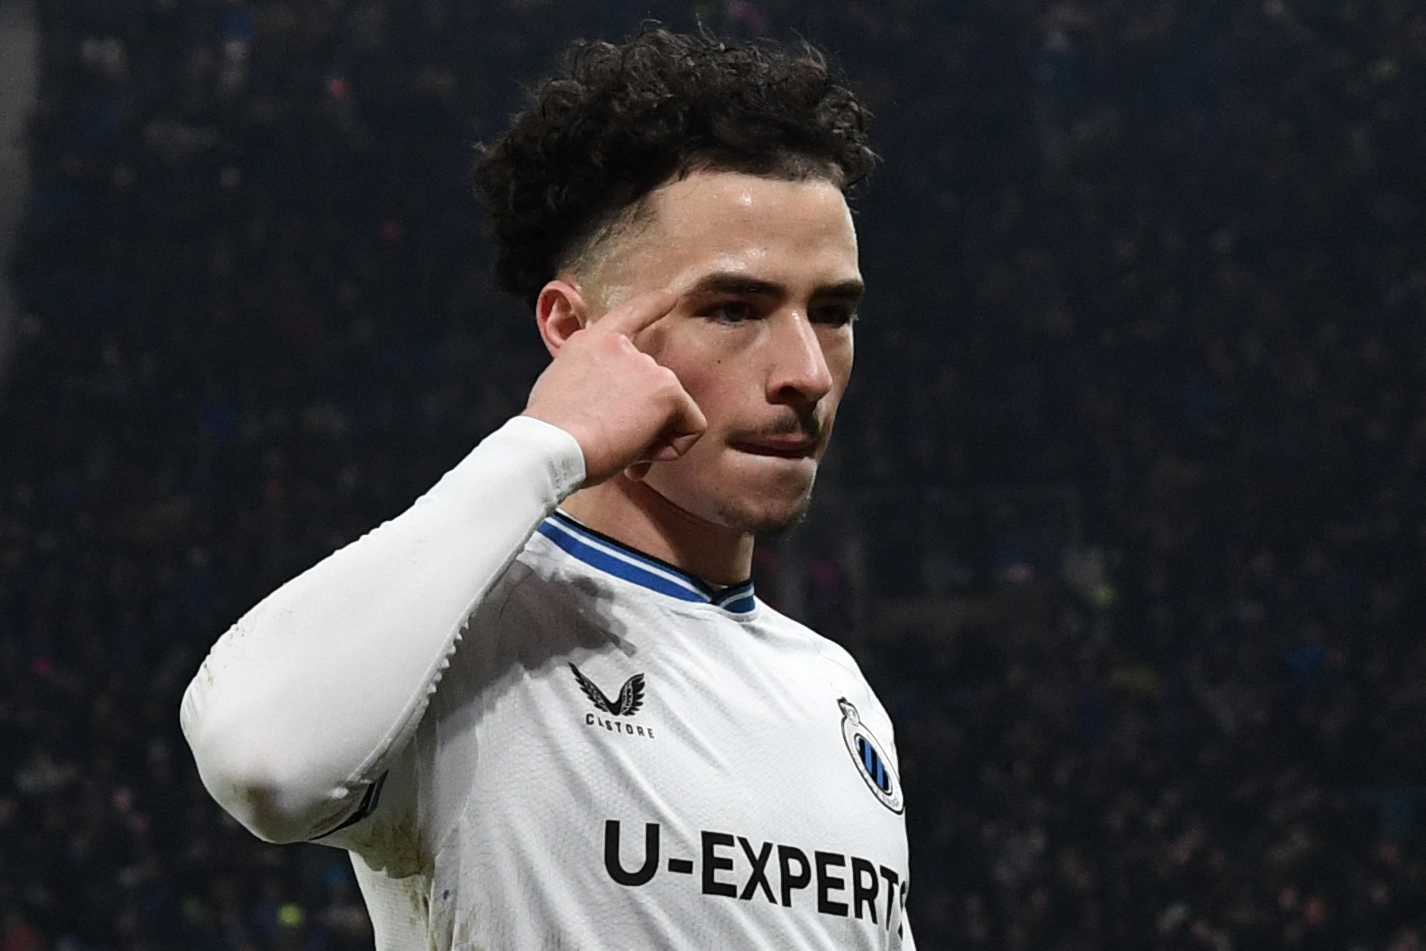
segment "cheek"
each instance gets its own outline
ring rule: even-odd
[[[848,384],[852,370],[854,350],[851,334],[849,330],[846,333],[824,342],[823,354],[832,377],[835,382],[834,395],[838,400]]]
[[[755,381],[739,378],[739,372],[750,363],[745,359],[739,360],[736,349],[728,346],[729,342],[711,334],[680,334],[668,333],[660,342],[662,346],[658,352],[648,351],[663,366],[673,371],[684,388],[707,416],[710,427],[717,425],[716,415],[721,415],[738,402],[740,391],[747,390],[747,395],[756,396],[761,392]]]
[[[736,410],[738,403],[735,381],[730,380],[725,368],[731,364],[715,360],[712,364],[702,364],[679,375],[681,383],[705,416],[710,429],[715,429],[728,422]]]

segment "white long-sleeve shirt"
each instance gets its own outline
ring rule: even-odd
[[[585,477],[579,444],[556,427],[519,417],[489,437],[412,508],[278,589],[221,638],[185,693],[181,719],[206,787],[242,824],[269,841],[315,840],[350,849],[381,949],[621,949],[631,947],[912,948],[903,913],[907,884],[907,848],[890,721],[846,652],[756,600],[750,583],[717,592],[679,570],[605,538],[554,511]]]

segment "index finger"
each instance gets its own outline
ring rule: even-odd
[[[678,294],[665,290],[655,290],[640,295],[618,305],[592,324],[591,329],[623,335],[630,338],[653,324],[673,310],[679,299]]]

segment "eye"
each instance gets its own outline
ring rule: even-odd
[[[735,300],[729,300],[712,305],[705,309],[702,314],[724,323],[737,323],[756,317],[756,310],[750,302]]]
[[[857,313],[854,307],[841,304],[835,304],[814,308],[811,313],[812,322],[838,327],[850,325],[857,319]]]

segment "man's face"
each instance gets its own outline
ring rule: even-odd
[[[650,196],[651,214],[637,233],[618,240],[588,291],[596,314],[648,290],[669,289],[681,295],[677,308],[634,341],[676,375],[707,418],[708,429],[683,458],[653,465],[644,483],[683,512],[704,522],[746,534],[772,531],[794,523],[804,510],[853,362],[852,318],[862,291],[855,230],[840,189],[826,180],[785,181],[738,173],[704,171],[663,186]]]

